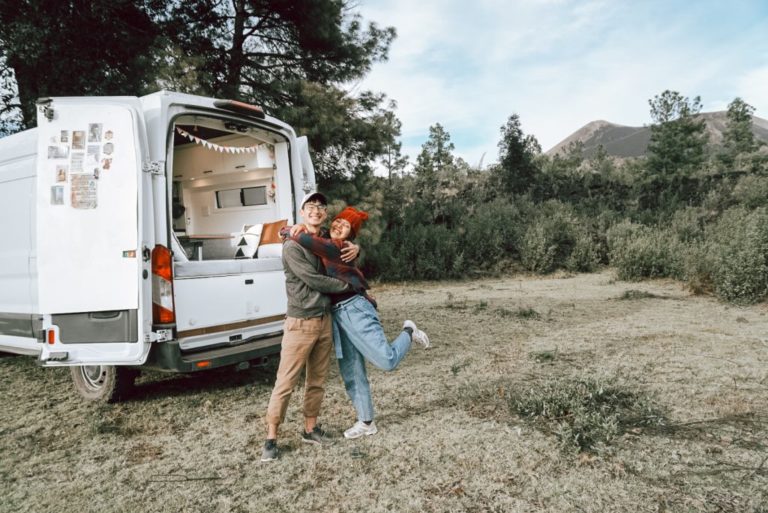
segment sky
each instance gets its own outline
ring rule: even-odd
[[[757,109],[755,115],[768,119],[768,0],[462,0],[358,0],[357,9],[365,21],[395,27],[398,34],[390,49],[388,62],[376,63],[368,76],[350,89],[381,91],[397,102],[396,114],[402,123],[403,152],[414,162],[433,124],[439,123],[450,133],[456,154],[474,166],[496,162],[501,128],[513,113],[519,114],[524,133],[536,136],[544,152],[592,120],[606,120],[620,125],[641,126],[650,124],[648,100],[669,88],[691,98],[700,95],[705,112],[725,109],[738,96]]]

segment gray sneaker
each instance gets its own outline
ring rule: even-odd
[[[277,445],[276,440],[272,439],[267,439],[264,445],[261,458],[261,462],[267,462],[277,460],[278,456],[278,449]]]
[[[406,320],[404,323],[403,328],[409,328],[413,331],[411,337],[414,342],[416,342],[425,348],[430,348],[430,343],[429,338],[425,332],[417,328],[416,324],[410,320]]]
[[[331,445],[333,441],[326,432],[319,427],[320,426],[315,426],[312,431],[308,433],[302,430],[302,438],[303,442],[316,445]]]

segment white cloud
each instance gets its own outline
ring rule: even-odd
[[[756,108],[755,115],[768,119],[768,65],[748,71],[738,79],[737,95],[749,104]]]
[[[647,99],[669,88],[691,97],[701,94],[706,109],[724,104],[739,94],[760,110],[768,111],[766,68],[744,73],[742,69],[754,54],[768,50],[766,22],[741,23],[743,16],[753,16],[750,2],[732,8],[711,0],[695,4],[657,0],[634,3],[566,0],[478,0],[471,2],[426,0],[414,3],[404,0],[381,0],[360,6],[364,17],[399,30],[387,63],[377,65],[361,86],[386,93],[398,102],[398,116],[403,123],[403,135],[410,142],[419,137],[426,141],[429,126],[439,121],[451,134],[458,154],[475,165],[486,152],[485,163],[495,160],[500,126],[515,112],[520,115],[524,131],[536,135],[545,150],[595,118],[635,126],[649,122]],[[419,147],[412,145],[404,149],[415,159]]]

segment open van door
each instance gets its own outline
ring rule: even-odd
[[[44,366],[75,365],[138,365],[146,360],[149,345],[145,339],[144,296],[149,283],[142,274],[147,267],[140,230],[142,225],[142,164],[146,159],[147,149],[145,127],[140,101],[135,97],[56,98],[38,101],[38,137],[36,246],[37,294],[45,339],[40,359]]]

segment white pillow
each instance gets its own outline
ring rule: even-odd
[[[266,244],[259,246],[257,256],[259,258],[281,258],[282,254],[282,243],[274,243],[270,244]]]
[[[177,237],[176,233],[172,231],[171,245],[171,249],[173,253],[173,257],[174,261],[181,262],[188,262],[189,260],[187,254]]]
[[[263,225],[261,224],[254,225],[244,225],[243,231],[235,236],[233,240],[235,247],[235,258],[253,258],[255,255],[260,242]]]

